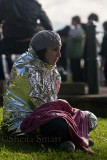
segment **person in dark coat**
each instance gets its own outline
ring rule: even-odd
[[[66,43],[68,37],[68,33],[70,29],[70,26],[66,25],[68,26],[66,26],[63,28],[57,31],[57,34],[58,32],[61,38],[62,43],[61,52],[61,57],[57,64],[59,72],[60,72],[61,76],[62,82],[66,82],[67,80],[67,60],[65,55]]]
[[[3,39],[0,39],[0,80],[5,80],[5,75],[4,75],[2,59],[2,54],[6,54],[6,58],[8,63],[9,72],[10,71],[13,64],[10,54],[21,54],[28,50],[29,44],[29,43],[34,34],[38,32],[38,20],[40,21],[41,27],[42,25],[44,29],[49,30],[53,30],[53,28],[50,20],[46,13],[43,9],[40,3],[36,0],[0,0],[0,24],[2,24]]]
[[[105,81],[104,85],[107,86],[107,22],[106,20],[103,24],[104,32],[103,40],[101,46],[101,50],[99,54],[101,55],[104,61],[104,68],[103,65],[101,66],[105,69],[103,70],[104,72]]]
[[[88,39],[87,32],[87,26],[89,23],[98,22],[99,20],[99,18],[97,14],[95,13],[91,13],[88,17],[88,22],[86,23],[82,23],[81,26],[85,32],[86,36],[85,44],[83,57],[84,61],[84,67],[82,73],[83,71],[82,76],[82,81],[87,82],[87,37]]]

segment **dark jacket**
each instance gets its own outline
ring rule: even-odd
[[[106,35],[104,35],[101,47],[101,50],[99,54],[104,58],[107,59],[107,33],[104,34]]]
[[[46,29],[52,30],[52,25],[47,15],[43,9],[42,8],[38,1],[34,0],[0,0],[0,23],[3,23],[3,34],[4,38],[22,39],[25,38],[32,37],[35,33],[36,32],[37,20],[38,18],[40,21],[42,26]]]

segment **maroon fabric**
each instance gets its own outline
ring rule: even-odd
[[[89,118],[86,112],[75,108],[72,108],[67,101],[59,99],[52,102],[46,103],[42,105],[28,116],[24,119],[20,127],[22,132],[27,133],[28,133],[40,127],[40,126],[45,124],[49,122],[50,120],[58,118],[62,118],[66,120],[68,126],[69,132],[72,138],[72,140],[76,147],[77,147],[86,151],[86,152],[93,153],[93,152],[89,147],[88,145],[89,141]]]

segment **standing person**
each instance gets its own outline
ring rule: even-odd
[[[93,13],[91,13],[88,17],[88,21],[85,25],[85,23],[82,23],[81,25],[85,32],[86,36],[85,44],[83,56],[84,62],[83,75],[82,74],[83,78],[82,78],[84,82],[87,82],[87,55],[88,57],[87,52],[87,38],[88,40],[87,31],[87,25],[89,25],[91,23],[98,22],[99,18],[97,14]],[[97,40],[96,39],[96,41],[97,41]]]
[[[82,72],[80,62],[83,55],[84,46],[85,42],[85,34],[81,26],[81,20],[79,16],[76,16],[72,17],[72,19],[71,26],[68,33],[68,39],[66,43],[66,53],[65,53],[68,60],[70,60],[70,69],[72,73],[74,83],[75,82],[81,82],[82,80],[81,73],[82,75],[81,70]]]
[[[101,68],[104,72],[104,74],[105,80],[104,85],[107,86],[107,22],[106,20],[103,24],[104,33],[103,40],[101,46],[101,50],[99,54],[100,54],[102,58],[102,63],[104,60],[104,64],[102,64]],[[104,66],[103,67],[103,65],[104,65]]]
[[[0,23],[2,23],[3,40],[2,38],[0,41],[0,80],[4,80],[5,78],[4,74],[2,61],[1,58],[1,54],[5,54],[6,56],[9,68],[9,72],[10,71],[13,64],[13,63],[10,57],[12,53],[13,54],[21,54],[25,52],[28,48],[29,47],[29,43],[32,37],[38,30],[38,26],[37,21],[40,20],[40,22],[44,29],[49,30],[53,30],[52,25],[46,13],[43,9],[40,3],[36,0],[0,0]]]
[[[62,82],[66,82],[67,80],[67,61],[65,53],[66,47],[66,43],[68,36],[68,32],[70,28],[70,26],[65,26],[64,28],[57,31],[57,34],[58,32],[61,38],[62,43],[61,52],[61,57],[57,64],[59,72],[60,72],[61,76]]]
[[[93,154],[93,152],[89,147],[89,139],[88,135],[90,130],[94,129],[97,124],[97,118],[91,113],[87,111],[82,111],[78,109],[72,108],[67,101],[63,100],[57,99],[57,95],[60,87],[61,78],[57,70],[56,64],[58,60],[61,56],[60,49],[61,51],[61,40],[59,34],[53,31],[48,30],[44,30],[39,32],[32,38],[30,42],[31,46],[26,53],[22,54],[13,65],[12,70],[10,74],[10,78],[8,82],[7,89],[6,93],[4,97],[4,113],[2,125],[2,130],[8,134],[23,135],[29,134],[35,139],[37,137],[36,141],[37,143],[40,139],[42,143],[41,137],[37,133],[37,129],[46,141],[44,142],[57,142],[61,143],[61,148],[66,148],[68,151],[75,150],[75,146],[88,152]]]

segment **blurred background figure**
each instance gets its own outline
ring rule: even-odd
[[[101,69],[104,73],[104,76],[105,80],[104,85],[107,86],[107,22],[106,20],[103,24],[104,33],[103,40],[101,46],[101,50],[99,54],[100,54],[102,58],[102,62]]]
[[[67,81],[67,60],[65,55],[66,43],[68,36],[68,32],[70,28],[70,26],[66,26],[62,29],[57,31],[57,34],[58,32],[61,38],[62,43],[61,52],[61,57],[57,63],[58,69],[61,75],[62,81],[65,82]]]
[[[74,16],[71,21],[71,25],[68,32],[68,38],[66,44],[67,42],[66,46],[66,50],[65,53],[67,58],[67,62],[71,64],[66,64],[69,65],[70,65],[70,69],[72,73],[72,77],[74,82],[80,82],[82,81],[82,77],[81,75],[82,73],[81,64],[80,64],[82,56],[83,56],[83,51],[85,43],[85,33],[81,26],[81,20],[79,16]]]
[[[82,77],[83,81],[87,83],[87,38],[88,40],[87,33],[88,35],[87,30],[87,26],[91,23],[93,23],[94,25],[94,23],[99,21],[99,18],[97,14],[95,13],[91,13],[88,17],[88,21],[85,25],[85,23],[81,23],[81,25],[84,31],[85,31],[86,37],[84,50],[83,57],[84,62],[83,73]],[[97,39],[96,40],[96,44],[98,44],[99,43]]]
[[[38,1],[34,0],[10,0],[12,1],[6,0],[0,0],[0,24],[2,24],[2,36],[0,40],[0,80],[5,80],[4,68],[3,67],[2,54],[5,54],[8,66],[8,68],[9,72],[10,72],[13,62],[11,58],[11,54],[21,54],[28,50],[29,44],[29,43],[33,35],[39,31],[44,29],[49,30],[53,30],[53,28],[50,20],[46,13],[43,9],[41,5]]]
[[[87,23],[85,24],[86,23],[81,23],[81,25],[85,32],[87,31],[87,24],[91,23],[89,22],[95,23],[93,22],[98,22],[99,18],[97,14],[96,13],[92,13],[88,16],[87,20],[88,19]]]

